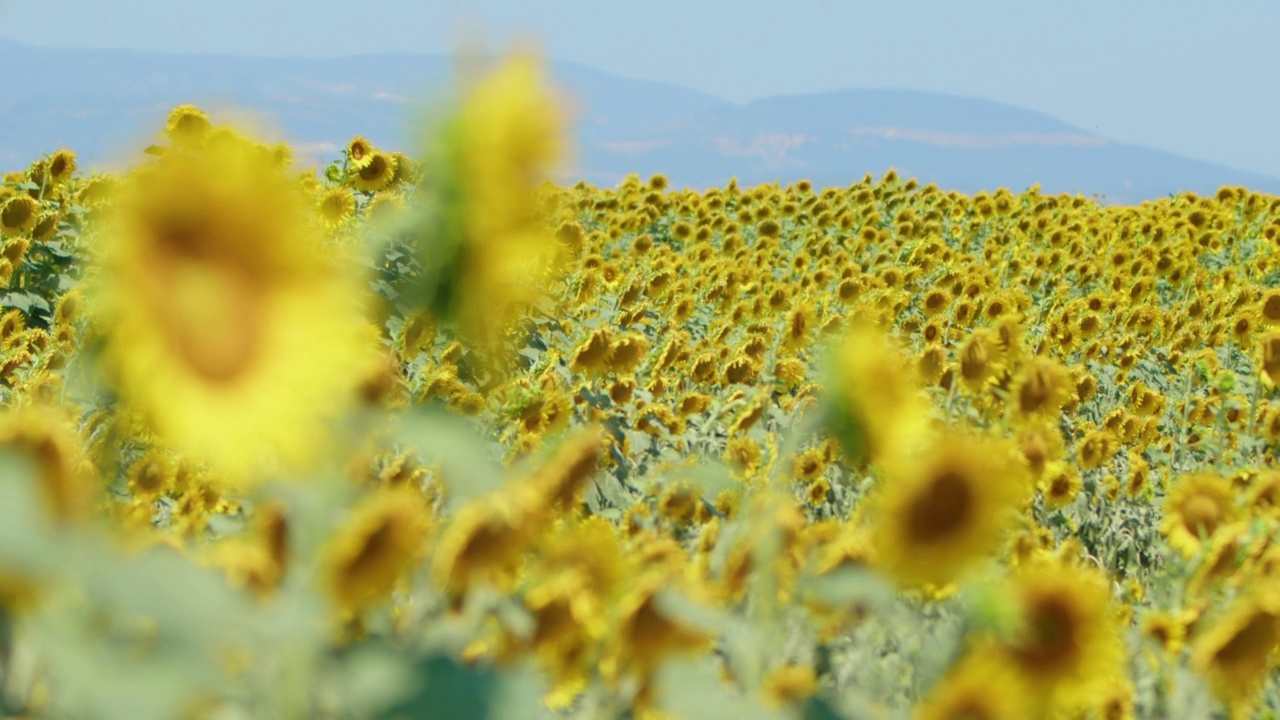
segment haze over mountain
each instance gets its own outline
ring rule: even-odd
[[[551,62],[550,78],[571,96],[578,110],[573,130],[576,154],[561,180],[613,185],[629,173],[665,173],[675,185],[702,188],[722,185],[735,176],[742,185],[807,178],[819,186],[846,186],[870,172],[878,175],[893,167],[902,175],[967,192],[1004,186],[1019,190],[1038,182],[1046,192],[1098,194],[1113,202],[1136,202],[1184,190],[1211,192],[1222,185],[1242,185],[1280,195],[1280,179],[1137,146],[1116,143],[1040,113],[983,100],[904,90],[862,89],[768,98],[740,105],[680,86],[619,77],[573,63]],[[162,127],[168,111],[177,104],[194,103],[225,119],[218,109],[229,106],[249,112],[295,146],[303,163],[333,160],[350,137],[360,133],[385,149],[415,150],[420,107],[446,95],[454,77],[454,60],[444,56],[385,55],[330,59],[303,59],[176,55],[132,51],[47,49],[0,40],[0,62],[11,69],[0,105],[0,168],[15,169],[63,145],[78,151],[84,166],[116,167],[130,163]]]

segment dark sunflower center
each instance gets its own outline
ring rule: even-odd
[[[940,474],[929,483],[926,489],[911,505],[907,514],[909,535],[914,541],[927,544],[937,543],[953,536],[969,522],[973,513],[974,499],[968,478],[957,472],[947,471]]]
[[[1015,648],[1015,653],[1024,669],[1038,675],[1055,674],[1076,661],[1078,652],[1077,641],[1078,629],[1070,607],[1059,597],[1039,598],[1032,609],[1024,641]]]
[[[1227,666],[1265,659],[1277,643],[1277,617],[1269,613],[1256,612],[1245,626],[1236,632],[1214,655],[1216,663]]]
[[[1198,535],[1200,531],[1210,534],[1217,528],[1221,518],[1221,510],[1217,502],[1212,498],[1201,495],[1195,495],[1186,501],[1183,510],[1184,525],[1191,532]]]

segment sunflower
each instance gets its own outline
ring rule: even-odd
[[[672,571],[666,568],[658,567],[637,573],[635,579],[618,604],[615,631],[607,641],[601,670],[607,681],[616,681],[625,675],[634,678],[643,684],[649,680],[662,662],[674,655],[704,653],[710,649],[714,638],[704,629],[685,622],[666,611],[659,595],[672,590]]]
[[[119,187],[120,181],[115,175],[98,174],[93,176],[80,185],[76,197],[77,203],[87,208],[99,207],[109,202]]]
[[[917,435],[927,421],[927,409],[920,397],[912,375],[911,365],[885,335],[867,323],[856,323],[831,350],[826,367],[826,387],[833,389],[828,398],[827,424],[844,448],[847,457],[856,462],[877,462],[900,453]]]
[[[1260,318],[1266,325],[1280,325],[1280,289],[1270,289],[1263,296],[1258,305]]]
[[[571,355],[569,366],[575,372],[591,376],[600,376],[606,374],[608,370],[608,362],[612,346],[609,331],[603,328],[593,332],[591,336],[576,348]]]
[[[1111,460],[1118,448],[1118,441],[1114,434],[1104,429],[1094,429],[1085,433],[1077,445],[1076,452],[1079,465],[1083,470],[1091,470],[1101,467]]]
[[[377,344],[360,315],[358,284],[314,241],[312,207],[294,182],[235,133],[200,148],[171,152],[132,174],[100,231],[111,241],[102,243],[94,309],[103,338],[102,367],[124,401],[139,413],[161,440],[208,463],[232,482],[246,481],[277,461],[290,468],[319,460],[326,420],[340,413],[345,402],[354,399],[355,374]]]
[[[903,586],[916,586],[926,583],[945,585],[996,549],[1010,517],[1031,489],[1010,443],[951,429],[919,457],[904,459],[887,466],[879,496],[874,534],[883,570]]]
[[[346,148],[346,155],[351,168],[359,170],[367,166],[370,162],[374,154],[375,150],[371,143],[363,136],[355,136],[348,144]]]
[[[406,154],[399,152],[393,152],[389,155],[394,161],[394,173],[389,186],[398,186],[404,184],[416,182],[420,180],[421,170],[417,163]]]
[[[1280,331],[1273,330],[1264,334],[1260,339],[1259,366],[1260,378],[1266,388],[1271,389],[1275,387],[1280,379]]]
[[[1035,563],[1012,578],[1012,588],[1020,610],[1020,628],[1013,637],[1001,643],[1004,654],[1033,695],[1050,707],[1066,709],[1086,703],[1110,681],[1123,672],[1124,648],[1109,607],[1111,585],[1103,573],[1090,566]]]
[[[335,229],[341,226],[352,217],[355,211],[355,200],[348,189],[344,187],[333,187],[326,190],[321,196],[317,205],[320,218],[326,227]]]
[[[642,334],[634,333],[616,339],[612,342],[605,365],[613,372],[622,375],[633,372],[636,368],[647,356],[650,346],[648,339]]]
[[[970,392],[977,393],[996,372],[994,342],[989,331],[984,328],[972,332],[960,347],[958,361],[960,378],[963,384]]]
[[[589,516],[580,521],[570,521],[557,527],[537,548],[538,563],[533,584],[524,598],[534,611],[549,604],[545,598],[557,595],[549,587],[545,592],[540,589],[545,579],[570,577],[574,592],[565,599],[568,613],[582,629],[583,634],[594,639],[602,639],[608,630],[607,604],[613,599],[625,577],[625,554],[615,525],[599,516]]]
[[[195,144],[205,139],[212,129],[209,118],[203,111],[193,105],[185,104],[173,108],[167,118],[165,130],[165,135],[176,143],[189,144]]]
[[[983,720],[1015,720],[1030,717],[1030,702],[1016,675],[1008,665],[989,653],[973,652],[963,658],[921,699],[912,712],[912,720],[962,720],[968,718],[979,718]]]
[[[547,507],[567,512],[571,512],[577,508],[588,483],[596,471],[602,454],[605,450],[606,436],[599,427],[588,427],[560,445],[547,461],[522,482],[535,491]]]
[[[25,237],[15,237],[4,243],[0,248],[0,257],[10,264],[10,268],[20,268],[27,255],[31,247],[31,242],[29,238]]]
[[[460,509],[442,532],[434,554],[432,569],[435,582],[455,600],[462,597],[478,582],[506,587],[512,582],[522,556],[532,543],[544,518],[544,500],[533,487],[518,484],[511,488],[472,500]]]
[[[1047,465],[1040,483],[1040,488],[1046,507],[1055,509],[1064,507],[1074,501],[1082,487],[1082,480],[1079,474],[1072,465],[1058,461],[1053,461]]]
[[[1183,479],[1176,485],[1165,504],[1165,515],[1160,528],[1170,544],[1188,558],[1200,551],[1202,544],[1201,537],[1211,537],[1219,527],[1232,522],[1236,519],[1237,513],[1229,480],[1216,474],[1202,472]]]
[[[1011,406],[1015,417],[1052,417],[1061,411],[1063,405],[1073,391],[1070,374],[1058,362],[1043,356],[1036,356],[1023,363],[1013,383],[1013,399]]]
[[[391,155],[376,150],[367,156],[367,161],[352,177],[350,181],[352,186],[357,190],[365,192],[377,192],[388,188],[392,183],[395,173],[396,159]]]
[[[406,488],[389,488],[366,497],[330,542],[325,555],[324,583],[329,596],[339,611],[353,614],[390,595],[396,584],[423,554],[425,538],[430,527],[430,516],[420,494]]]
[[[475,344],[477,359],[490,375],[499,379],[509,371],[513,358],[512,328],[520,313],[543,294],[565,256],[551,226],[543,219],[546,204],[539,199],[537,184],[560,151],[561,120],[555,101],[543,89],[540,70],[531,58],[516,58],[502,65],[468,89],[460,108],[430,139],[432,178],[423,180],[397,231],[405,238],[418,240],[423,270],[405,299],[456,325]]]
[[[1243,552],[1249,531],[1248,523],[1242,522],[1235,522],[1230,524],[1220,526],[1209,539],[1208,546],[1203,553],[1196,569],[1187,582],[1187,591],[1193,596],[1204,596],[1212,586],[1233,576],[1243,560]]]
[[[1060,429],[1048,423],[1032,423],[1020,429],[1015,437],[1019,450],[1032,476],[1037,479],[1042,478],[1052,462],[1060,460],[1063,454],[1063,441]]]
[[[0,237],[12,237],[30,232],[35,226],[39,218],[39,205],[38,201],[26,195],[17,195],[9,198],[0,205]]]
[[[30,405],[6,410],[0,416],[0,448],[17,451],[33,460],[35,465],[35,477],[50,517],[58,521],[78,521],[87,518],[94,508],[96,492],[94,468],[84,455],[78,436],[66,412],[51,406]],[[14,481],[6,477],[5,482]]]
[[[1274,664],[1275,650],[1280,638],[1280,607],[1276,607],[1276,582],[1272,581],[1236,599],[1224,616],[1197,638],[1192,647],[1192,666],[1207,679],[1216,697],[1231,710],[1233,717],[1247,717],[1257,699],[1258,693]]]
[[[171,487],[173,480],[174,467],[163,452],[152,451],[141,458],[132,465],[127,474],[128,479],[127,484],[132,497],[147,500],[154,500]]]

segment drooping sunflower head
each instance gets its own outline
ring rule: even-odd
[[[0,206],[0,236],[8,238],[28,233],[35,227],[39,217],[39,203],[34,199],[26,195],[17,195],[7,198]]]
[[[963,718],[979,718],[983,720],[1012,720],[1029,717],[1032,705],[1016,674],[1007,663],[991,653],[973,652],[963,658],[935,684],[915,707],[912,716],[913,720],[959,720]]]
[[[168,116],[165,129],[166,136],[176,143],[187,144],[196,144],[203,140],[212,128],[208,115],[193,105],[186,104],[175,107]]]
[[[77,158],[76,153],[68,149],[63,148],[58,150],[51,155],[48,164],[48,181],[56,185],[62,185],[68,182],[75,173],[77,166]]]
[[[348,613],[356,613],[373,603],[388,597],[397,583],[424,552],[424,542],[431,525],[430,515],[421,496],[407,488],[382,489],[365,499],[356,509],[346,525],[332,540],[326,555],[325,583],[329,596],[339,610]]]

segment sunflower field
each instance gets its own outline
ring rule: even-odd
[[[546,181],[569,149],[566,119],[534,56],[516,54],[471,76],[423,122],[422,146],[407,156],[355,136],[332,164],[300,169],[288,144],[267,144],[183,104],[128,171],[83,173],[67,148],[4,175],[0,203],[0,717],[149,719],[660,718],[984,720],[1279,718],[1280,487],[1280,199],[1234,187],[1118,207],[1034,188],[961,195],[881,170],[838,188],[807,183],[679,191],[661,174],[604,188]]]

